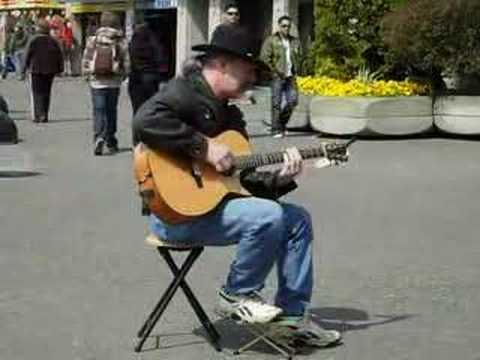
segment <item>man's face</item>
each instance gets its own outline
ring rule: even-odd
[[[231,7],[226,10],[225,15],[226,19],[228,23],[233,24],[238,23],[240,19],[240,13],[238,8],[234,7]]]
[[[286,36],[289,34],[291,26],[291,24],[289,20],[283,19],[279,24],[279,29],[281,34],[285,36]]]
[[[223,70],[223,80],[222,85],[223,87],[222,92],[230,98],[235,98],[240,96],[244,92],[254,85],[256,78],[256,71],[255,65],[242,59],[233,58],[225,62]]]

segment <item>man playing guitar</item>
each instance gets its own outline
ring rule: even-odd
[[[243,170],[240,175],[241,184],[253,196],[230,196],[224,199],[210,212],[175,224],[154,215],[149,216],[152,233],[175,244],[199,244],[209,246],[221,246],[237,244],[237,252],[224,285],[219,291],[219,307],[223,313],[249,323],[268,323],[275,326],[286,326],[284,336],[298,337],[305,345],[323,347],[338,343],[342,337],[338,331],[323,329],[313,322],[305,319],[306,311],[311,299],[313,286],[312,246],[313,235],[311,217],[305,209],[300,206],[278,201],[280,197],[296,188],[295,177],[302,172],[302,156],[297,148],[289,148],[284,153],[284,163],[279,171],[260,171],[253,169]],[[213,36],[210,44],[196,45],[192,49],[203,53],[185,65],[183,75],[168,83],[166,87],[146,102],[137,112],[133,124],[134,135],[150,149],[167,152],[196,161],[205,162],[221,173],[230,173],[235,163],[233,153],[228,146],[215,141],[215,137],[228,130],[234,130],[247,137],[242,112],[227,101],[239,96],[256,82],[256,71],[263,65],[252,56],[253,40],[240,28]],[[267,277],[275,264],[277,268],[278,286],[274,304],[269,304],[259,296]],[[158,176],[170,176],[167,172]]]

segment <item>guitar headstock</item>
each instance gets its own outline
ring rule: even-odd
[[[354,138],[345,143],[331,143],[325,144],[325,157],[330,160],[338,164],[345,163],[348,161],[349,157],[348,148],[356,139]]]

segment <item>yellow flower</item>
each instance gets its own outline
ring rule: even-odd
[[[390,80],[386,81],[382,80],[365,83],[355,79],[348,81],[343,81],[336,79],[325,77],[314,77],[309,76],[305,77],[297,77],[297,83],[300,91],[305,94],[310,95],[337,96],[400,96],[427,95],[431,92],[428,86],[408,81],[396,81]]]

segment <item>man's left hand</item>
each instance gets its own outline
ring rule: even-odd
[[[300,175],[303,169],[303,160],[298,148],[294,147],[290,148],[287,148],[284,153],[284,161],[282,169],[278,175],[277,182],[280,186],[289,183],[294,180]]]

